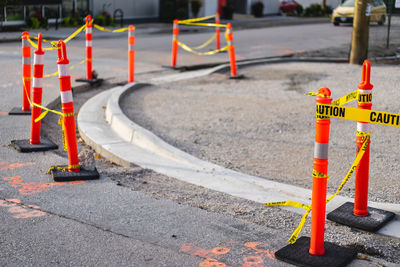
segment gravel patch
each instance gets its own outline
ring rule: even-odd
[[[248,78],[241,80],[228,80],[225,74],[217,73],[206,77],[143,88],[134,92],[125,98],[121,104],[124,111],[133,121],[153,132],[169,143],[195,156],[227,168],[277,181],[300,186],[311,189],[312,183],[311,177],[315,129],[315,98],[303,95],[324,86],[331,88],[334,100],[356,89],[361,79],[361,66],[342,64],[291,63],[251,67],[239,70]],[[372,125],[370,177],[370,200],[382,202],[398,203],[400,199],[400,165],[396,164],[400,157],[398,135],[398,128]],[[347,172],[355,157],[355,144],[356,122],[332,119],[329,158],[329,180],[328,191],[334,192]],[[397,94],[395,86],[400,79],[393,74],[397,72],[397,66],[372,66],[372,84],[374,84],[373,109],[399,113],[400,105],[393,97],[388,96]],[[354,176],[340,193],[349,197],[354,197]],[[350,107],[357,103],[350,103]]]

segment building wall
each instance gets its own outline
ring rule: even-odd
[[[280,1],[278,0],[248,0],[247,5],[248,10],[247,11],[248,14],[251,14],[251,6],[252,4],[260,1],[263,2],[264,6],[263,13],[265,15],[269,15],[278,14],[279,12],[279,5]]]
[[[198,17],[202,17],[214,15],[217,13],[218,5],[218,1],[216,0],[201,0],[203,4],[199,12]],[[190,2],[189,5],[189,18],[193,18],[193,14],[192,14],[190,6]]]
[[[297,2],[303,6],[303,8],[306,8],[312,4],[321,4],[322,2],[322,0],[296,0]],[[342,2],[339,0],[326,0],[326,3],[327,5],[333,7],[331,8],[335,8]]]
[[[159,0],[132,0],[128,1],[124,0],[94,0],[93,3],[93,12],[94,16],[101,14],[103,10],[108,12],[112,17],[114,10],[119,9],[123,10],[124,15],[124,19],[154,18],[158,18],[159,14]]]

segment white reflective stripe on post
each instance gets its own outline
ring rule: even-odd
[[[315,142],[314,151],[314,158],[323,159],[328,159],[328,151],[329,143],[321,143]]]
[[[43,65],[44,63],[44,55],[34,54],[34,64],[37,65]]]
[[[86,33],[92,33],[92,27],[88,27],[90,26],[86,27]]]
[[[369,133],[370,131],[370,123],[357,122],[357,131],[360,131],[365,133]]]
[[[372,89],[368,90],[366,90],[358,89],[358,92],[361,93],[371,93]]]
[[[22,60],[22,64],[27,65],[31,65],[31,58],[29,57],[23,57]]]
[[[229,46],[233,45],[233,41],[229,41],[229,39],[227,42],[228,46]]]
[[[37,88],[43,88],[43,78],[37,78],[33,77],[33,83],[32,87]]]
[[[70,75],[69,69],[67,64],[58,64],[58,67],[59,77],[71,76]]]
[[[86,47],[92,47],[92,41],[86,41]]]
[[[129,50],[134,50],[134,45],[129,45]]]
[[[68,103],[73,102],[73,100],[72,91],[70,90],[68,91],[62,91],[60,92],[61,96],[61,102],[64,103]]]
[[[28,41],[29,40],[23,39],[22,40],[22,47],[29,47],[30,45]]]

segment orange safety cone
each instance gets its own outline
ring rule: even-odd
[[[104,79],[98,79],[97,76],[98,75],[93,69],[93,53],[92,49],[93,41],[92,43],[93,37],[93,23],[92,16],[88,15],[85,20],[87,25],[86,27],[85,34],[86,40],[85,44],[86,48],[86,79],[76,79],[77,82],[86,82],[92,85],[96,84],[100,84],[103,80]]]
[[[233,79],[238,79],[243,78],[243,75],[237,75],[237,71],[235,54],[235,50],[233,42],[233,36],[232,27],[230,23],[228,23],[227,26],[226,35],[227,43],[229,48],[228,48],[230,63],[230,67],[231,73],[230,78]]]
[[[279,250],[275,254],[277,259],[303,266],[324,266],[328,261],[331,266],[344,266],[353,260],[353,258],[357,255],[357,251],[352,249],[344,248],[328,242],[324,242],[324,234],[325,220],[327,183],[329,134],[330,128],[330,117],[325,117],[317,116],[316,121],[316,130],[314,151],[313,172],[312,202],[311,207],[312,212],[311,221],[311,238],[303,237],[299,238],[293,245],[289,245]],[[332,100],[329,88],[320,88],[316,97],[317,105],[317,109],[324,108],[323,106],[319,106],[319,104],[330,104]]]
[[[130,25],[128,31],[129,31],[128,42],[128,81],[129,83],[134,82],[135,56],[135,52],[134,48],[135,42],[135,27],[132,25]]]
[[[216,48],[217,50],[220,49],[220,28],[218,27],[216,27]],[[215,22],[216,24],[220,24],[220,17],[219,13],[216,13]]]
[[[26,31],[22,33],[21,41],[22,39],[22,71],[23,77],[22,92],[22,109],[17,107],[12,108],[8,115],[31,115],[31,112],[29,100],[31,96],[31,48],[28,39],[30,34]]]
[[[389,221],[395,217],[395,214],[391,212],[379,209],[368,207],[368,193],[369,171],[370,146],[371,142],[369,139],[369,143],[363,156],[356,168],[355,181],[355,189],[354,206],[352,202],[347,202],[338,208],[328,214],[327,219],[346,225],[368,231],[375,232],[385,225]],[[370,81],[371,66],[369,60],[365,60],[363,64],[362,73],[362,80],[358,87],[358,108],[371,110],[372,106],[372,92],[373,86]],[[363,122],[357,122],[357,135],[356,139],[357,155],[364,141],[362,133],[370,133],[370,124]],[[373,216],[369,216],[372,211]]]
[[[68,181],[88,179],[98,179],[99,177],[97,170],[93,171],[84,170],[79,164],[75,122],[72,91],[71,86],[71,79],[68,66],[69,62],[66,51],[66,45],[61,39],[58,43],[58,61],[57,61],[60,85],[60,90],[62,109],[63,116],[62,117],[63,134],[64,134],[67,148],[69,165],[65,167],[52,168],[51,171],[55,181]],[[67,172],[63,171],[67,167]]]
[[[179,22],[176,18],[173,22],[173,31],[172,48],[171,65],[172,68],[175,68],[177,63],[178,44],[179,27],[178,24]]]
[[[41,115],[41,108],[36,106],[32,106],[31,125],[31,136],[30,140],[12,140],[11,145],[16,149],[21,152],[30,152],[45,151],[58,148],[58,146],[49,140],[41,140],[40,136],[41,124],[40,120],[36,122],[34,121]],[[34,52],[33,78],[32,89],[32,103],[40,105],[42,104],[43,73],[44,65],[44,52],[42,48],[42,35],[40,32],[38,35],[38,48]]]

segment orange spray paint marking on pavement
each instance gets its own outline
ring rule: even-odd
[[[65,182],[42,183],[34,182],[25,183],[21,178],[21,176],[14,176],[10,177],[4,177],[3,180],[7,182],[12,187],[20,188],[18,190],[20,194],[25,195],[30,195],[43,192],[48,192],[51,187],[64,185],[67,183]],[[83,181],[76,181],[72,182],[69,182],[70,185],[76,185],[86,183]]]
[[[0,115],[7,115],[9,113],[5,112],[0,112]]]
[[[258,242],[248,242],[243,245],[248,248],[242,251],[245,253],[254,253],[255,256],[259,256],[262,260],[265,257],[267,257],[272,260],[276,261],[275,254],[274,256],[275,251],[274,251],[267,249],[268,245],[264,243]]]
[[[19,219],[26,218],[30,218],[43,216],[47,213],[40,211],[40,207],[35,205],[22,205],[20,200],[18,199],[8,199],[4,200],[0,199],[0,207],[5,207],[9,213],[13,214],[12,217],[15,218]]]
[[[191,255],[200,257],[205,259],[201,262],[199,264],[200,267],[224,267],[227,265],[220,259],[232,251],[225,246],[235,246],[235,241],[231,241],[226,243],[223,243],[221,247],[216,247],[212,249],[204,249],[197,246],[193,244],[189,243],[182,245],[179,251]],[[276,261],[274,254],[276,252],[268,249],[269,245],[264,243],[258,242],[248,242],[244,244],[245,248],[240,252],[244,254],[242,259],[244,263],[239,267],[265,267],[264,263],[267,258],[271,260]]]
[[[32,162],[18,163],[14,163],[10,164],[9,162],[0,162],[0,171],[7,170],[14,170],[15,168],[19,168],[30,165],[34,165],[36,163]]]

